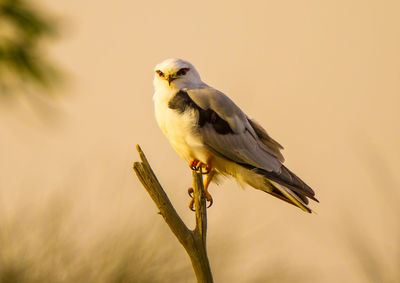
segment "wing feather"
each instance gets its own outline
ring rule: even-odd
[[[257,135],[263,144],[270,150],[271,150],[274,155],[282,162],[284,162],[284,158],[281,152],[279,151],[283,149],[283,146],[279,144],[279,143],[269,136],[265,129],[254,120],[249,118],[249,122],[255,131]]]
[[[196,89],[185,89],[189,96],[197,106],[206,111],[211,110],[215,112],[220,118],[227,122],[232,130],[232,134],[228,134],[222,135],[216,132],[213,127],[206,125],[201,129],[201,134],[203,135],[205,144],[214,152],[240,163],[246,163],[265,170],[279,172],[281,164],[280,160],[283,160],[283,156],[277,151],[276,146],[277,142],[266,143],[262,140],[268,140],[266,132],[257,124],[249,119],[245,113],[227,96],[218,90],[208,87]],[[256,130],[252,126],[257,125]]]
[[[206,125],[200,130],[205,144],[213,153],[236,162],[242,164],[248,164],[267,171],[280,172],[281,163],[278,159],[262,149],[258,143],[250,133],[246,131],[240,134],[233,134],[221,135],[216,132],[211,125]]]
[[[199,132],[203,139],[203,143],[214,154],[230,160],[244,167],[263,175],[272,182],[277,182],[280,186],[276,186],[284,198],[305,210],[310,210],[307,207],[307,197],[316,201],[315,194],[311,188],[281,163],[285,160],[280,151],[283,147],[268,135],[266,131],[256,122],[248,118],[244,112],[228,97],[221,92],[209,87],[204,87],[199,89],[184,90],[199,110],[199,117],[203,119],[199,128]]]

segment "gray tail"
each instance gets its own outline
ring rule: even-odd
[[[265,170],[261,169],[256,169],[256,172],[263,175],[272,181],[276,182],[278,184],[294,191],[300,198],[305,199],[307,204],[309,203],[307,197],[317,202],[320,202],[315,197],[315,193],[311,187],[304,182],[297,176],[286,167],[282,164],[280,173],[274,172],[269,172]]]
[[[313,189],[304,182],[297,176],[282,164],[280,172],[271,172],[258,168],[253,167],[248,165],[241,165],[246,167],[256,173],[263,176],[265,179],[266,190],[262,190],[278,198],[298,207],[307,212],[311,213],[313,211],[308,207],[309,199],[319,202],[315,197]]]
[[[285,187],[267,179],[265,179],[265,182],[268,188],[268,190],[263,190],[263,191],[268,193],[301,209],[306,212],[311,213],[312,211],[310,207],[308,205],[308,199],[302,195],[299,194]]]

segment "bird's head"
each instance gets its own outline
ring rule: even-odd
[[[171,58],[165,60],[159,64],[155,67],[154,86],[156,88],[162,87],[166,87],[180,89],[189,87],[193,87],[202,83],[199,75],[197,71],[191,63],[187,61],[180,59],[175,58]]]

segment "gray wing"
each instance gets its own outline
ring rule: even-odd
[[[314,190],[281,163],[283,161],[283,157],[279,150],[283,147],[270,137],[263,128],[254,121],[249,119],[246,115],[235,103],[222,93],[212,88],[204,87],[205,88],[184,90],[201,111],[199,111],[200,132],[203,138],[204,144],[215,154],[231,160],[255,172],[263,175],[273,182],[276,182],[283,187],[277,186],[280,192],[296,205],[302,207],[299,202],[308,203],[306,196],[316,201]],[[203,118],[207,122],[202,122]]]
[[[231,99],[221,92],[209,87],[195,89],[184,89],[197,106],[206,111],[212,111],[216,113],[215,117],[210,117],[215,121],[221,119],[227,123],[232,131],[231,133],[220,131],[210,123],[205,124],[200,130],[204,140],[205,145],[214,153],[239,163],[252,165],[254,167],[263,169],[270,172],[281,172],[280,152],[273,148],[262,142],[251,124],[251,120],[245,114]]]

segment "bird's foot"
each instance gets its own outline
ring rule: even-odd
[[[191,198],[193,199],[194,197],[193,193],[194,195],[194,189],[191,187],[188,188],[188,193]]]
[[[203,165],[203,163],[202,162],[198,160],[193,158],[189,163],[189,166],[192,170],[197,171],[201,169]]]
[[[198,172],[202,174],[208,174],[211,170],[211,166],[208,165],[198,160],[193,158],[189,163],[189,167],[193,170]],[[203,170],[203,166],[205,170],[204,172]]]
[[[189,189],[188,187],[188,193],[191,198],[190,203],[189,201],[189,206],[190,210],[195,211],[194,206],[194,190],[191,186]],[[211,196],[207,190],[205,190],[205,197],[208,203],[210,204],[206,207],[208,208],[212,206],[213,202],[212,196]]]
[[[206,189],[205,191],[205,197],[207,201],[208,203],[209,201],[209,205],[206,207],[209,208],[211,207],[213,203],[213,199],[211,195]]]
[[[206,164],[205,167],[205,171],[200,171],[201,174],[209,174],[211,172],[212,168],[212,166],[208,164]]]

